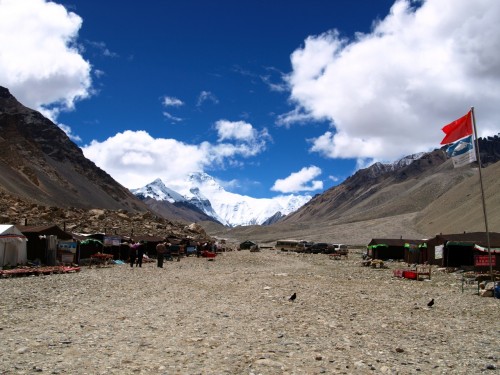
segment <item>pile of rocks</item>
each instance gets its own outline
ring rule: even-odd
[[[59,207],[47,206],[29,202],[23,199],[14,197],[7,193],[0,191],[0,224],[15,224],[35,226],[52,225],[57,225],[64,230],[75,233],[93,233],[128,234],[158,236],[192,237],[198,240],[204,241],[210,238],[200,225],[170,221],[151,212],[132,212],[125,210],[89,209],[70,207],[63,208]]]

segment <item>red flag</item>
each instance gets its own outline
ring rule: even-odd
[[[467,136],[472,135],[473,132],[472,127],[472,109],[464,116],[458,119],[443,127],[442,130],[446,135],[441,142],[441,144],[448,144],[456,141]]]

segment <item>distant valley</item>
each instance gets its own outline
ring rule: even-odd
[[[390,164],[376,164],[358,171],[340,184],[316,196],[285,196],[270,200],[260,200],[224,191],[209,174],[191,174],[182,191],[172,191],[164,181],[145,182],[144,188],[129,191],[84,156],[80,148],[72,142],[60,128],[37,112],[24,106],[15,99],[6,88],[0,87],[0,221],[18,223],[23,220],[35,225],[50,224],[67,225],[82,231],[111,230],[115,232],[127,232],[157,234],[172,232],[186,236],[205,231],[210,235],[226,238],[236,242],[248,239],[269,244],[278,239],[290,238],[361,245],[365,244],[372,238],[418,238],[431,237],[438,233],[450,233],[468,231],[485,231],[477,166],[473,164],[455,169],[442,149],[410,156]],[[500,138],[496,136],[479,140],[482,161],[484,165],[483,178],[490,231],[500,232]]]

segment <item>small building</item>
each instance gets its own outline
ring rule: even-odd
[[[399,239],[377,238],[371,240],[367,247],[367,255],[374,259],[386,260],[390,259],[397,260],[403,260],[409,263],[423,263],[426,261],[422,259],[421,248],[425,246],[425,240],[407,239]]]
[[[433,238],[427,241],[426,255],[429,263],[444,267],[473,268],[484,270],[489,269],[489,263],[488,240],[486,232],[470,232],[472,233],[449,234],[440,234]],[[489,233],[490,250],[493,263],[492,269],[500,270],[500,233],[494,232]]]
[[[66,232],[56,225],[49,225],[47,226],[17,226],[17,229],[28,239],[27,246],[27,259],[34,261],[38,259],[42,264],[55,265],[57,250],[57,241],[69,241],[73,239],[70,233]]]

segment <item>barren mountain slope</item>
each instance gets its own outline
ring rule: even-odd
[[[332,223],[345,223],[418,212],[428,206],[431,202],[472,173],[468,168],[454,169],[450,161],[446,159],[445,153],[441,150],[436,150],[405,167],[395,170],[380,170],[381,166],[375,165],[357,172],[340,185],[336,186],[317,196],[296,212],[283,219],[283,223],[328,221]]]
[[[69,206],[91,208],[124,209],[136,211],[147,211],[146,206],[125,188],[84,156],[80,148],[74,144],[60,128],[37,112],[23,106],[9,93],[8,89],[0,87],[0,188],[16,196],[26,198],[37,203],[61,207]]]
[[[431,235],[439,233],[457,233],[479,231],[485,231],[485,224],[480,184],[479,172],[476,168],[471,176],[452,188],[419,213],[416,219],[416,228],[424,233]],[[482,169],[483,182],[488,223],[488,228],[490,232],[500,232],[500,161]]]
[[[148,207],[150,209],[156,213],[170,220],[175,220],[186,223],[195,223],[201,221],[214,221],[216,220],[210,217],[193,205],[189,205],[181,202],[177,202],[173,204],[167,201],[159,201],[152,198],[145,198],[143,201]]]
[[[255,241],[260,244],[274,245],[277,240],[284,239],[295,239],[319,242],[344,243],[353,246],[365,246],[373,238],[385,237],[390,238],[413,238],[418,239],[427,237],[414,229],[414,219],[417,213],[413,213],[351,223],[337,224],[326,222],[315,222],[285,224],[281,223],[270,226],[260,226],[238,227],[230,229],[217,224],[204,222],[200,223],[207,233],[218,238],[226,238],[231,241],[240,242],[246,240]]]

